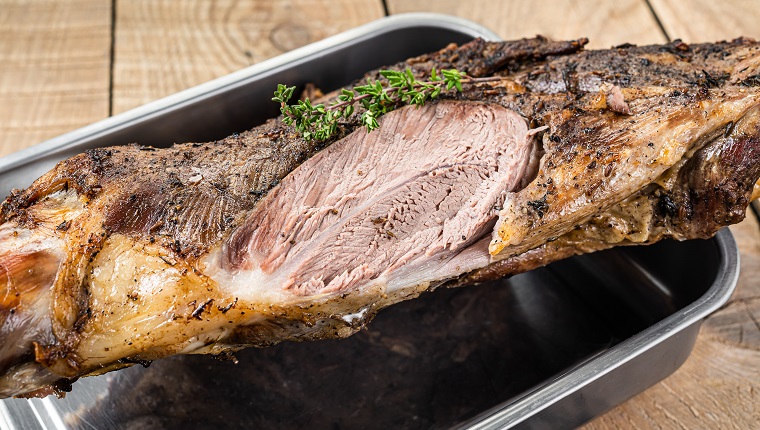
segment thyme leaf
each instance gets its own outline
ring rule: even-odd
[[[354,114],[356,103],[360,104],[364,109],[358,121],[370,132],[379,127],[377,119],[384,114],[404,105],[422,106],[426,101],[438,98],[442,91],[462,91],[462,84],[500,80],[500,77],[471,78],[464,73],[454,69],[437,70],[433,68],[428,80],[421,81],[416,78],[409,68],[404,71],[388,70],[381,70],[380,74],[384,80],[385,85],[379,80],[369,81],[364,85],[360,85],[350,89],[343,89],[335,102],[327,106],[323,104],[313,104],[309,99],[301,100],[294,104],[289,104],[296,87],[279,84],[271,101],[279,103],[284,122],[295,127],[305,140],[327,140],[337,132],[338,122],[342,119],[347,119]]]

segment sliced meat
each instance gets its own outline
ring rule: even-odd
[[[488,263],[489,257],[482,239],[490,235],[497,213],[506,195],[534,173],[529,170],[537,156],[537,146],[522,118],[510,110],[477,102],[443,102],[420,107],[408,107],[386,115],[378,132],[369,134],[359,131],[314,156],[298,168],[265,198],[226,243],[221,266],[241,277],[241,272],[256,273],[259,286],[268,290],[281,288],[298,296],[320,295],[346,292],[373,284],[386,285],[390,291],[453,277]],[[456,257],[471,245],[477,248],[465,259]],[[240,296],[246,288],[252,289],[251,284],[235,286]],[[232,285],[231,281],[218,279],[221,284]]]

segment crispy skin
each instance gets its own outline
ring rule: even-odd
[[[588,111],[576,105],[549,116],[548,122],[552,131],[544,140],[545,153],[536,180],[523,190],[508,197],[490,251],[498,258],[519,254],[557,237],[596,214],[603,213],[616,204],[641,190],[643,184],[653,183],[669,169],[724,132],[727,123],[738,121],[758,106],[755,95],[737,88],[708,90],[702,98],[698,94],[682,92],[678,97],[672,97],[673,91],[656,88],[626,90],[633,115],[623,116],[610,111],[588,116]],[[592,94],[580,98],[580,103],[588,102]]]
[[[250,345],[263,346],[281,341],[342,337],[355,332],[383,307],[414,296],[449,280],[432,279],[402,293],[386,295],[380,286],[291,306],[240,301],[207,273],[207,257],[237,231],[274,186],[323,147],[351,134],[359,125],[355,122],[342,123],[338,137],[322,144],[303,141],[277,118],[248,132],[216,142],[177,145],[166,150],[131,146],[93,150],[65,161],[24,191],[15,191],[1,206],[0,265],[8,276],[0,288],[0,339],[22,339],[19,348],[0,358],[0,395],[47,394],[84,375],[102,372],[179,353],[225,353]],[[491,247],[492,263],[450,283],[480,280],[524,271],[567,256],[617,245],[652,242],[668,236],[683,239],[709,236],[725,225],[741,220],[760,172],[758,74],[760,45],[748,40],[689,46],[680,42],[642,48],[629,46],[600,51],[581,51],[586,39],[559,43],[539,38],[493,43],[478,40],[392,65],[424,76],[433,68],[459,68],[474,77],[499,74],[501,81],[466,86],[463,93],[442,97],[465,102],[496,104],[520,114],[544,148],[540,164],[530,167],[517,192],[507,193]],[[17,284],[16,278],[36,264],[38,285]],[[474,246],[487,243],[487,237],[466,239]],[[30,292],[17,298],[16,291]],[[49,304],[50,312],[39,314]]]
[[[552,41],[540,35],[535,38],[503,42],[486,42],[480,38],[460,47],[454,44],[450,45],[438,52],[419,56],[387,67],[391,69],[402,70],[409,69],[417,75],[429,75],[432,68],[440,69],[456,69],[474,77],[488,76],[500,72],[522,69],[543,63],[547,58],[577,53],[588,43],[588,39],[584,38],[571,41]],[[379,71],[373,71],[366,74],[363,79],[380,79]]]
[[[731,42],[690,46],[678,41],[664,46],[626,47],[600,51],[586,51],[548,61],[540,66],[517,71],[508,75],[516,85],[526,88],[523,94],[505,93],[502,103],[520,112],[538,125],[549,125],[551,131],[544,136],[545,154],[536,181],[507,200],[491,250],[497,259],[510,258],[556,238],[641,191],[642,183],[662,182],[661,176],[668,174],[705,145],[724,134],[734,137],[741,133],[732,127],[757,108],[758,44],[748,39],[738,39]],[[735,186],[730,193],[745,195],[732,200],[748,200],[750,195],[754,169],[750,169],[740,192]],[[745,174],[745,167],[753,162],[753,151],[743,151],[745,166],[740,169],[734,162],[731,172]],[[673,234],[678,238],[703,237],[712,233],[706,232],[700,236]],[[750,142],[753,131],[745,131],[743,140]],[[693,217],[679,220],[694,226]],[[739,203],[734,213],[744,213]],[[721,159],[715,162],[723,165],[729,161]],[[727,166],[720,173],[729,174]]]
[[[495,263],[452,282],[451,285],[460,285],[523,272],[563,258],[620,245],[645,244],[671,237],[679,240],[710,237],[722,227],[742,221],[760,174],[758,88],[759,45],[752,40],[740,38],[733,41],[689,46],[679,41],[663,46],[626,46],[610,50],[586,51],[508,75],[527,89],[525,94],[503,94],[503,103],[539,124],[554,123],[544,139],[546,154],[536,181],[512,197],[517,210],[509,211],[502,226],[505,232],[523,221],[531,231],[531,240],[502,248],[504,236],[496,237],[491,251],[500,250]],[[690,142],[686,139],[674,147],[662,148],[662,137],[652,141],[615,137],[614,132],[625,133],[649,121],[613,113],[606,100],[609,88],[605,83],[619,85],[632,107],[641,104],[637,117],[651,108],[658,117],[672,109],[674,116],[667,125],[677,127],[692,118],[696,121],[713,120],[712,124]],[[648,181],[637,185],[635,192],[610,185],[614,173],[627,166],[631,159],[619,160],[611,150],[616,143],[631,153],[676,150],[679,154],[651,173]],[[580,215],[567,208],[585,197],[599,206]],[[721,104],[732,99],[742,100],[730,110]],[[572,175],[558,173],[557,165],[570,167]],[[648,94],[653,103],[644,104],[636,95]],[[709,118],[710,105],[717,102],[722,106]],[[557,218],[571,219],[575,220],[558,228]],[[541,226],[549,226],[548,232],[540,232]],[[608,123],[598,123],[606,115]]]

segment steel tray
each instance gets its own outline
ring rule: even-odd
[[[0,429],[35,428],[441,428],[450,427],[491,428],[512,426],[553,429],[577,426],[635,395],[675,371],[690,354],[703,318],[727,301],[737,281],[739,257],[731,232],[723,230],[713,239],[617,249],[565,260],[513,278],[460,289],[442,289],[382,311],[367,329],[346,340],[282,344],[271,348],[247,350],[237,354],[238,365],[201,356],[181,356],[159,361],[148,368],[136,367],[79,381],[67,398],[0,401]],[[0,160],[0,193],[25,186],[60,160],[89,148],[137,142],[144,145],[167,146],[175,142],[214,140],[249,128],[278,113],[276,104],[268,102],[277,83],[304,85],[307,80],[326,90],[338,88],[373,68],[476,37],[496,39],[496,35],[469,21],[433,14],[408,14],[382,19],[59,137]]]

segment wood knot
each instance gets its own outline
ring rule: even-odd
[[[704,331],[711,337],[723,343],[749,350],[760,351],[760,297],[752,297],[748,298],[735,299],[707,318],[704,324]]]
[[[283,23],[276,26],[270,33],[269,38],[272,44],[278,49],[284,52],[290,51],[305,45],[311,41],[311,35],[308,29],[304,26],[292,23]]]

